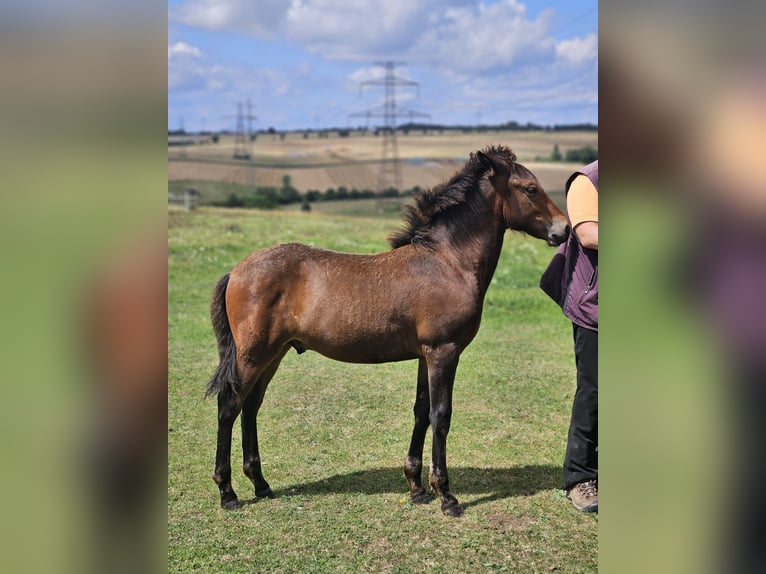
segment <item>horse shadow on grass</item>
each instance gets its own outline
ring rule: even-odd
[[[484,494],[475,500],[460,502],[464,508],[480,505],[496,500],[533,495],[538,492],[562,487],[561,467],[550,465],[528,465],[517,467],[495,468],[453,467],[449,469],[450,479],[453,493],[460,499],[462,495]],[[299,483],[273,491],[276,496],[305,495],[310,496],[341,493],[373,495],[387,493],[405,494],[409,491],[402,467],[393,467],[377,468],[336,475],[309,482]],[[425,484],[427,481],[428,469],[424,467],[423,476]],[[246,505],[254,503],[255,499],[243,501]]]

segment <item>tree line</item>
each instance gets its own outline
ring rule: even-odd
[[[282,205],[301,203],[303,210],[310,211],[312,203],[322,201],[348,200],[377,198],[382,199],[410,196],[422,189],[418,186],[402,191],[392,187],[379,191],[364,189],[349,188],[342,186],[335,188],[328,188],[324,191],[313,189],[302,194],[293,186],[289,175],[284,175],[282,181],[282,186],[256,186],[250,189],[244,188],[237,192],[231,192],[225,200],[213,202],[212,205],[223,207],[240,207],[266,209],[274,209]]]
[[[577,148],[568,149],[565,154],[562,154],[557,143],[555,144],[549,158],[537,157],[536,160],[548,160],[557,162],[562,161],[576,163],[588,164],[598,159],[598,150],[590,145]]]

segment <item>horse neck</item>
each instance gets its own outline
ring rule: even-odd
[[[502,248],[506,226],[501,216],[487,215],[494,212],[489,207],[477,214],[477,217],[461,221],[459,239],[455,239],[455,229],[448,231],[438,243],[441,251],[451,259],[455,265],[474,277],[482,300],[488,288],[497,266]]]
[[[505,225],[498,225],[497,227],[491,226],[487,226],[487,231],[482,238],[484,243],[482,249],[483,255],[477,259],[479,263],[475,273],[482,298],[484,297],[497,267],[503,244],[505,229]]]

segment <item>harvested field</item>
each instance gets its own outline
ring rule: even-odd
[[[282,139],[278,136],[260,136],[251,144],[252,158],[249,162],[233,159],[234,136],[223,136],[218,144],[208,143],[181,148],[169,148],[168,181],[218,181],[250,185],[279,186],[284,176],[289,174],[293,186],[301,192],[344,186],[350,189],[375,189],[377,185],[383,137],[353,132],[349,137],[333,136],[319,139],[315,133],[306,138],[300,133],[289,133]],[[492,131],[487,133],[410,134],[397,136],[403,187],[430,187],[446,180],[461,168],[471,152],[493,144],[507,145],[513,149],[521,162],[534,171],[547,191],[561,191],[566,178],[577,165],[545,161],[556,143],[563,155],[569,149],[590,146],[597,148],[597,132],[550,132]]]

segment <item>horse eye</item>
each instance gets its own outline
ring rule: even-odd
[[[537,190],[536,186],[532,185],[530,185],[525,190],[527,194],[531,195],[536,193],[538,191]]]

